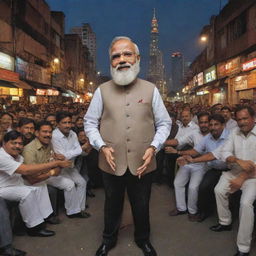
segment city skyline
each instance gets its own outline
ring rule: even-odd
[[[63,11],[66,17],[65,23],[66,29],[66,33],[70,33],[70,27],[79,26],[83,23],[90,23],[97,36],[97,70],[106,75],[109,75],[109,67],[108,48],[110,43],[114,36],[123,35],[131,37],[138,45],[140,49],[142,59],[141,64],[142,69],[141,76],[145,77],[148,68],[150,35],[149,28],[151,23],[153,8],[156,8],[156,15],[159,25],[159,47],[163,53],[166,70],[170,70],[169,56],[170,52],[180,51],[184,53],[185,59],[191,61],[199,54],[203,47],[199,42],[198,37],[203,26],[209,24],[209,20],[212,15],[218,15],[220,8],[220,4],[222,1],[222,8],[227,2],[227,0],[218,1],[200,0],[174,0],[169,2],[152,0],[145,1],[139,0],[126,1],[122,0],[117,1],[113,0],[109,1],[105,0],[98,1],[92,0],[85,1],[79,0],[62,0],[61,2],[57,0],[46,0],[52,11]]]

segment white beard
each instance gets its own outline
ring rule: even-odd
[[[111,65],[110,67],[111,75],[114,82],[116,84],[120,86],[125,86],[130,84],[136,79],[138,74],[140,70],[140,61],[138,60],[132,65],[128,63],[119,65],[117,65],[114,69]],[[126,70],[118,70],[119,67],[123,67],[121,66],[129,66],[131,67]]]

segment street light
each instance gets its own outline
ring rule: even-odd
[[[207,38],[208,39],[206,35],[201,35],[200,39],[202,43],[203,42],[207,42]]]
[[[60,62],[60,60],[58,58],[54,58],[53,62],[54,60],[54,64],[59,64]]]

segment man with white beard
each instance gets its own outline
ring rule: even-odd
[[[125,192],[126,188],[129,199],[133,215],[135,230],[134,235],[137,246],[142,249],[145,256],[157,256],[156,252],[150,242],[149,204],[153,172],[156,168],[155,154],[162,146],[170,133],[171,125],[171,120],[155,85],[144,80],[137,78],[140,68],[139,66],[140,60],[139,50],[136,44],[128,37],[115,37],[111,44],[109,51],[111,66],[111,74],[113,79],[99,86],[95,93],[84,119],[84,126],[91,145],[99,151],[99,166],[102,171],[105,190],[105,198],[103,242],[97,251],[95,256],[107,256],[109,251],[116,245],[121,219]]]

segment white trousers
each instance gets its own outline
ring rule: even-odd
[[[46,218],[53,212],[51,204],[49,197],[48,190],[46,185],[41,185],[35,186],[28,186],[24,185],[12,186],[4,187],[0,188],[0,197],[1,197],[7,200],[19,202],[19,209],[23,220],[28,228],[31,228],[36,226],[43,222],[45,218]]]
[[[174,182],[175,192],[176,202],[176,206],[179,211],[185,211],[188,209],[189,213],[194,214],[198,213],[197,212],[198,189],[205,172],[205,165],[193,164],[188,164],[181,167],[180,168],[177,173]],[[185,187],[188,182],[189,182],[188,193],[188,201],[186,205],[186,202]]]
[[[241,188],[242,194],[240,201],[239,218],[239,226],[237,238],[237,245],[240,252],[246,253],[250,251],[250,247],[252,236],[253,229],[254,225],[254,209],[253,204],[256,199],[256,180],[254,177],[253,179],[249,179],[244,182]],[[231,179],[236,178],[237,174],[231,171],[227,172],[223,172],[223,173],[218,183],[215,188],[215,194],[216,198],[219,221],[220,224],[225,225],[230,225],[232,221],[232,217],[229,208],[229,200],[228,200],[230,193],[230,187],[229,189]]]
[[[60,175],[55,177],[53,176],[46,180],[46,183],[61,190],[64,190],[65,206],[65,210],[66,208],[67,215],[75,214],[81,212],[82,209],[81,204],[82,201],[85,201],[86,195],[86,193],[81,194],[79,189],[77,189],[77,188],[74,181],[70,178]]]
[[[65,206],[67,213],[67,215],[75,214],[85,210],[86,198],[86,189],[87,183],[83,177],[81,176],[76,168],[64,168],[59,176],[51,178],[48,182],[46,183],[64,190],[65,202]]]

